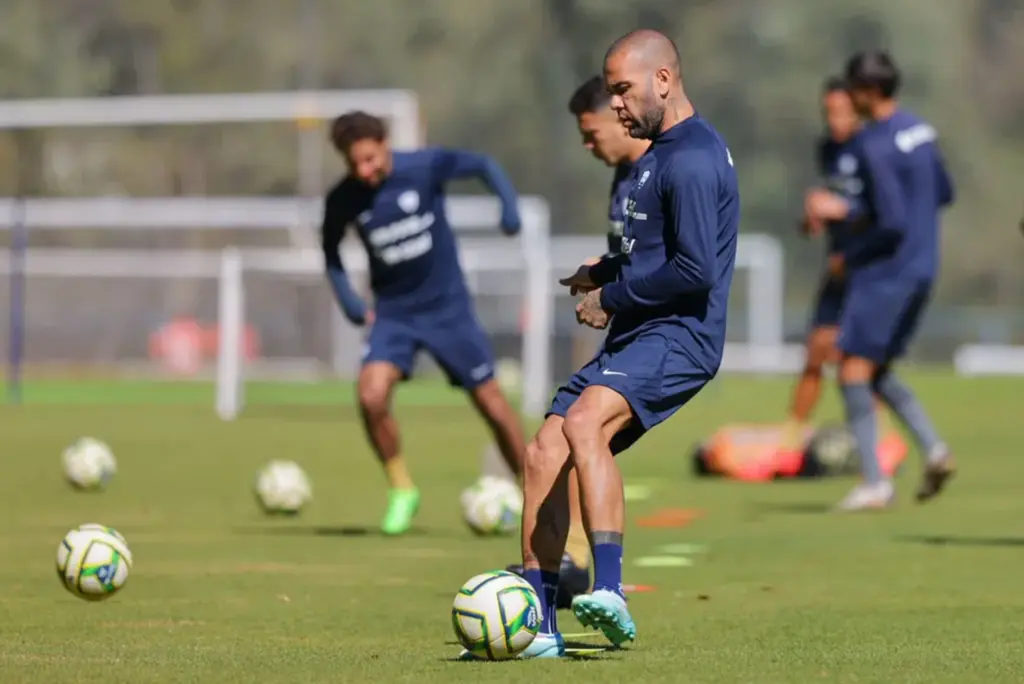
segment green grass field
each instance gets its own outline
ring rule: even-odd
[[[1021,402],[1024,384],[1014,380],[957,380],[936,373],[909,376],[960,456],[962,472],[944,497],[923,508],[912,503],[916,461],[902,475],[900,506],[890,513],[845,518],[824,511],[850,486],[848,481],[754,484],[694,481],[689,474],[690,445],[722,422],[778,419],[789,381],[725,378],[621,459],[628,481],[652,486],[652,497],[627,508],[631,521],[662,508],[699,508],[704,517],[682,529],[639,528],[629,523],[625,581],[657,588],[630,598],[641,636],[634,647],[583,662],[459,663],[450,629],[449,604],[461,583],[476,572],[502,566],[517,557],[517,539],[474,539],[459,520],[458,492],[475,478],[486,432],[457,396],[428,385],[409,385],[399,408],[408,456],[425,496],[416,534],[384,540],[373,532],[383,507],[383,481],[364,441],[346,387],[252,387],[252,404],[239,422],[221,423],[213,415],[211,390],[204,385],[31,385],[24,406],[0,408],[3,467],[0,490],[7,523],[0,532],[0,682],[6,684],[93,682],[244,684],[335,682],[519,682],[612,681],[739,684],[837,682],[996,684],[1024,682],[1024,579],[1024,468]],[[125,534],[136,558],[133,573],[123,592],[103,604],[88,604],[64,592],[54,574],[55,549],[68,528],[86,521],[113,525]],[[269,520],[260,516],[249,491],[256,469],[270,458],[292,458],[308,469],[316,499],[298,520]],[[87,434],[107,440],[118,456],[120,472],[107,493],[76,494],[61,479],[59,453],[74,437]],[[685,568],[637,568],[632,561],[680,543],[706,546]],[[563,631],[580,631],[568,612],[561,617]],[[834,395],[820,417],[837,416]]]

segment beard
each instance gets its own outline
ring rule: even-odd
[[[665,109],[652,97],[644,103],[644,110],[639,116],[631,120],[628,129],[630,136],[636,139],[652,140],[660,133],[665,115]]]

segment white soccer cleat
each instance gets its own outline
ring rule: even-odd
[[[887,479],[876,483],[862,483],[853,488],[850,492],[837,506],[837,510],[848,512],[868,510],[878,510],[887,508],[894,503],[895,491],[892,482]]]

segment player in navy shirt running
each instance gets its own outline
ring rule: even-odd
[[[735,260],[740,195],[729,149],[713,127],[696,114],[683,89],[677,48],[664,34],[644,30],[628,34],[614,43],[605,58],[604,76],[614,110],[633,138],[653,141],[631,171],[621,255],[606,258],[562,281],[572,293],[586,292],[577,306],[578,322],[609,332],[603,349],[557,392],[545,422],[527,448],[524,469],[523,556],[527,579],[539,593],[544,613],[543,630],[527,650],[527,657],[556,657],[566,652],[555,621],[556,578],[567,529],[568,471],[574,467],[578,475],[586,524],[593,547],[595,578],[593,591],[573,599],[573,611],[583,624],[600,629],[614,645],[636,638],[636,629],[623,596],[622,575],[624,508],[622,478],[613,457],[669,417],[713,379],[721,363],[725,338],[726,308]]]
[[[847,220],[856,225],[847,242],[829,257],[829,268],[834,277],[846,279],[848,291],[840,320],[838,344],[842,354],[839,376],[849,426],[857,440],[865,479],[839,504],[842,511],[887,507],[894,499],[893,483],[882,473],[877,456],[877,429],[872,390],[907,424],[925,458],[924,477],[916,497],[923,502],[937,495],[956,468],[950,452],[910,389],[894,374],[893,364],[903,355],[925,311],[939,267],[939,212],[953,200],[953,187],[938,146],[935,128],[899,106],[897,99],[901,73],[887,52],[870,51],[856,54],[847,64],[846,75],[855,108],[869,121],[854,141],[849,161],[859,182],[860,197],[852,199],[821,189],[807,200],[812,221]]]
[[[345,315],[353,324],[370,326],[358,381],[358,398],[367,434],[386,472],[390,488],[388,509],[381,528],[386,535],[407,532],[421,499],[402,458],[397,424],[390,410],[394,386],[412,373],[415,353],[424,349],[439,363],[453,384],[466,389],[490,428],[507,464],[518,475],[525,446],[519,419],[495,381],[491,345],[479,322],[458,259],[455,237],[445,215],[445,183],[456,178],[480,178],[502,200],[501,229],[512,236],[520,229],[516,192],[502,169],[488,156],[441,148],[399,153],[390,149],[383,120],[359,111],[339,116],[332,126],[331,139],[350,171],[327,195],[323,220],[322,241],[328,280]],[[375,308],[369,309],[349,284],[339,253],[340,242],[348,227],[354,227],[367,252]]]
[[[826,268],[812,309],[805,353],[805,364],[793,392],[788,416],[783,431],[779,459],[798,462],[802,457],[806,429],[813,411],[819,399],[824,365],[838,360],[839,353],[836,347],[840,317],[847,287],[845,279],[835,278]],[[844,78],[832,77],[826,81],[822,95],[822,112],[827,131],[816,146],[817,167],[825,188],[851,201],[859,199],[859,185],[855,165],[850,164],[852,140],[861,127],[861,121],[854,107]],[[843,248],[853,228],[850,221],[810,222],[805,214],[801,229],[810,237],[816,237],[824,233],[826,238],[826,254],[835,254]]]

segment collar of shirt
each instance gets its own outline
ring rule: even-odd
[[[679,122],[667,130],[662,132],[655,137],[652,144],[657,145],[661,145],[669,143],[679,138],[685,129],[699,121],[699,116],[695,111],[694,114]]]

